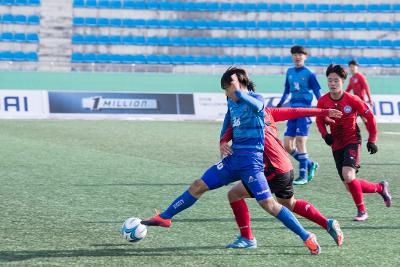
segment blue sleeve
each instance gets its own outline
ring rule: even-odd
[[[290,93],[290,87],[289,82],[287,77],[286,75],[285,85],[285,89],[283,94],[279,103],[280,105],[284,105],[283,104],[286,100],[288,97]]]
[[[221,139],[227,129],[230,125],[230,114],[229,109],[225,115],[222,128],[220,135],[220,139]]]
[[[321,88],[318,82],[315,74],[313,73],[311,73],[309,79],[308,84],[309,82],[309,88],[311,88],[314,93],[314,94],[316,97],[316,99],[319,99],[321,95],[320,91],[321,89]]]
[[[248,105],[249,105],[254,112],[258,112],[264,109],[264,98],[263,100],[262,96],[256,95],[256,97],[253,97],[246,93],[242,93],[241,91],[237,90],[236,90],[235,94],[239,99],[243,101]]]

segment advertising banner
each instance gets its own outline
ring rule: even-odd
[[[33,91],[11,90],[0,90],[0,118],[47,118],[48,114],[47,95],[47,91]]]

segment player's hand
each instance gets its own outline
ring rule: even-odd
[[[329,111],[328,116],[331,118],[341,118],[342,116],[342,112],[338,110],[334,109],[328,109],[328,113]]]
[[[336,123],[335,122],[335,120],[330,118],[327,116],[324,118],[325,124],[333,123],[332,124]]]
[[[240,84],[238,78],[236,74],[232,74],[231,77],[232,80],[231,83],[233,85],[236,90],[240,89]]]
[[[370,104],[371,108],[373,108],[375,104],[371,99],[368,103]]]
[[[223,158],[228,155],[232,155],[232,151],[231,146],[227,143],[224,143],[220,144],[220,154],[221,158]]]
[[[278,103],[276,107],[278,108],[282,107],[282,103]]]
[[[369,153],[370,151],[370,154],[374,154],[377,153],[378,149],[377,145],[375,143],[369,142],[367,144],[367,149]]]
[[[334,139],[332,135],[330,134],[326,134],[328,135],[325,135],[324,139],[326,144],[330,146],[334,143]]]

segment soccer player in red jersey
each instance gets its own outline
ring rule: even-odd
[[[365,95],[369,96],[368,97],[368,101],[365,102],[369,103],[373,107],[374,103],[372,100],[368,83],[364,75],[359,72],[359,65],[357,61],[353,60],[350,60],[348,64],[350,70],[353,76],[351,77],[348,85],[345,91],[350,93],[353,89],[354,95],[358,96],[361,100],[365,101]]]
[[[304,200],[294,198],[293,183],[293,167],[286,151],[279,139],[276,122],[302,117],[317,116],[328,116],[338,118],[341,116],[341,112],[334,109],[302,108],[265,108],[264,113],[265,128],[264,131],[264,172],[269,184],[272,193],[274,193],[279,203],[285,206],[294,212],[318,224],[329,232],[329,233],[340,247],[343,241],[343,234],[337,221],[332,219],[328,219],[321,214],[312,204]],[[227,248],[256,248],[257,244],[250,227],[250,214],[244,198],[254,197],[248,188],[241,182],[232,187],[228,194],[228,198],[241,234],[233,243],[228,245]],[[229,143],[232,137],[232,128],[228,128],[221,137],[220,142],[220,151],[222,156],[232,153]]]
[[[372,183],[365,180],[356,178],[356,174],[359,167],[359,157],[361,141],[360,131],[356,121],[358,114],[366,119],[366,127],[369,134],[367,145],[368,152],[373,155],[379,150],[376,145],[377,135],[376,121],[372,112],[366,104],[360,98],[343,91],[343,85],[347,75],[345,69],[340,65],[334,65],[330,64],[326,71],[326,75],[328,79],[328,84],[329,92],[323,96],[318,100],[317,108],[333,108],[341,111],[344,115],[339,119],[335,119],[335,122],[327,122],[322,117],[317,117],[316,121],[318,129],[326,143],[332,147],[333,155],[338,173],[352,197],[358,210],[355,221],[363,221],[367,219],[368,215],[363,200],[363,193],[377,193],[381,195],[387,207],[391,207],[391,197],[389,191],[389,184],[385,181],[378,183]],[[329,134],[325,125],[328,124],[330,129]]]

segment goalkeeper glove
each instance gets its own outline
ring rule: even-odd
[[[324,139],[326,144],[330,146],[334,143],[334,140],[332,135],[330,134],[326,134],[328,135],[325,135]]]
[[[367,149],[369,153],[370,151],[370,154],[375,154],[378,150],[378,149],[377,145],[371,142],[368,142],[367,145]]]

